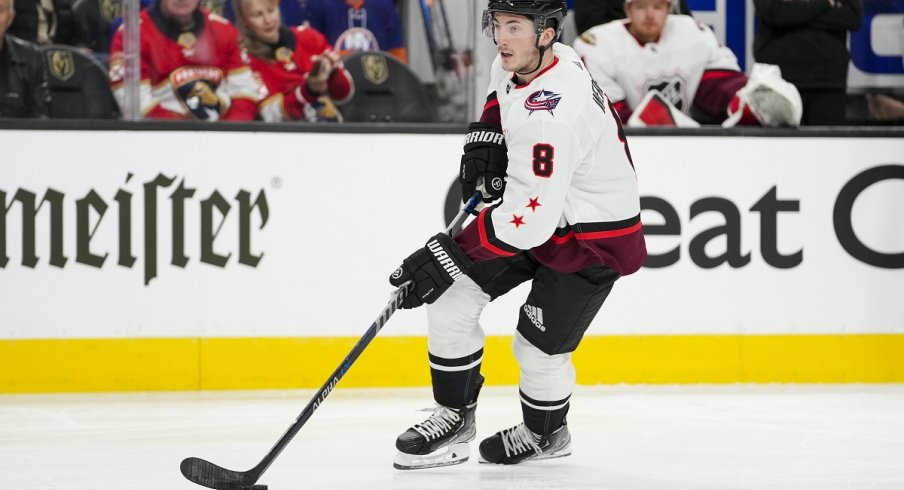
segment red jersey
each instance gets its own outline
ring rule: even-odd
[[[140,22],[141,82],[140,91],[141,114],[149,118],[219,120],[251,120],[255,118],[260,89],[251,71],[248,58],[239,44],[239,32],[225,19],[200,8],[195,13],[194,28],[182,31],[161,14],[158,2],[141,11]],[[110,78],[114,94],[122,105],[124,96],[123,26],[114,35],[111,48]]]
[[[264,60],[251,55],[251,66],[255,74],[266,87],[268,96],[260,104],[260,113],[265,121],[297,120],[303,118],[305,105],[318,103],[319,95],[329,95],[334,102],[341,104],[351,97],[353,90],[353,83],[349,72],[341,67],[335,70],[327,82],[328,94],[309,94],[306,84],[308,74],[313,68],[312,56],[319,55],[332,48],[323,35],[315,29],[306,24],[295,28],[281,27],[278,43],[275,47],[275,60]]]

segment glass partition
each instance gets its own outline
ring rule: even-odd
[[[35,93],[32,98],[47,102],[35,115],[58,119],[238,121],[297,124],[384,123],[425,124],[464,124],[479,117],[483,106],[496,46],[479,32],[486,0],[76,0],[46,13],[48,20],[32,30],[24,15],[18,15],[6,33],[33,42],[46,67],[47,94]],[[845,121],[851,125],[904,125],[904,1],[862,0],[862,25],[848,36],[850,63],[848,72]],[[711,29],[716,41],[734,55],[741,72],[751,76],[754,63],[754,41],[760,20],[751,0],[740,2],[681,0],[675,7]],[[574,46],[594,36],[591,25],[611,18],[599,16],[603,8],[614,16],[624,15],[623,0],[567,0],[569,11],[561,42]],[[11,110],[0,108],[0,118],[17,117]]]

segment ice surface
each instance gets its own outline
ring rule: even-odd
[[[339,385],[260,480],[272,490],[331,489],[613,489],[722,490],[731,489],[904,490],[904,385],[782,385],[578,387],[569,416],[574,453],[571,457],[506,467],[478,464],[474,443],[471,460],[459,466],[404,472],[392,468],[395,437],[410,425],[425,418],[432,403],[429,389],[344,389]],[[231,469],[246,470],[259,461],[313,396],[313,391],[230,392],[55,395],[0,395],[0,489],[112,490],[201,489],[183,478],[178,465],[186,456],[197,456]],[[521,420],[516,387],[488,387],[483,390],[477,413],[479,439]]]

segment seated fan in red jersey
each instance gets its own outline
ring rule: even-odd
[[[354,94],[353,82],[340,57],[320,32],[306,24],[291,28],[283,25],[278,0],[235,0],[236,20],[243,42],[250,56],[250,63],[255,75],[262,84],[262,95],[259,110],[262,119],[272,122],[297,120],[312,122],[339,122],[343,119],[336,106],[344,103]]]
[[[148,118],[200,120],[204,121],[229,120],[247,121],[256,118],[259,85],[252,75],[247,56],[240,46],[236,29],[229,21],[208,11],[199,5],[199,0],[158,0],[141,12],[140,23],[140,46],[141,66],[139,96],[141,113]],[[109,74],[114,95],[122,107],[125,101],[125,75],[124,28],[120,27],[112,40]]]

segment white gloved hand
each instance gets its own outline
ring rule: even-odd
[[[740,103],[736,110],[730,113],[728,118],[721,126],[726,127],[734,127],[741,118],[746,106],[764,127],[792,126],[799,126],[802,116],[802,100],[796,87],[782,78],[779,67],[775,65],[756,63],[746,85],[737,92]]]

